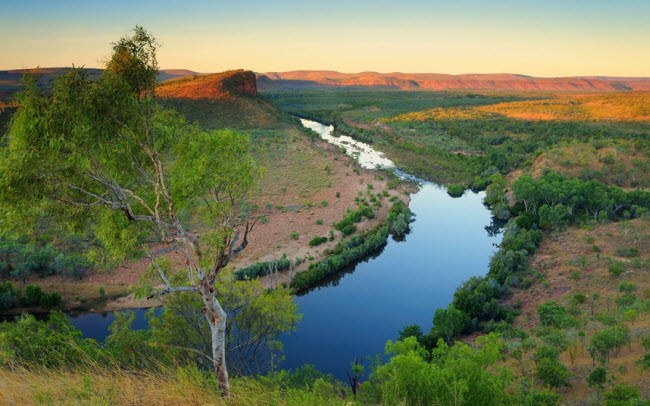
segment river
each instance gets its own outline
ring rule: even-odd
[[[295,299],[303,316],[294,333],[281,335],[285,359],[279,366],[283,368],[296,368],[306,363],[312,364],[322,372],[330,373],[344,380],[351,361],[383,353],[386,341],[397,337],[399,330],[410,324],[419,324],[426,333],[432,327],[432,317],[435,309],[449,304],[457,287],[471,276],[483,275],[487,272],[489,259],[501,239],[501,235],[488,232],[486,228],[492,220],[489,210],[482,204],[484,193],[467,192],[460,198],[451,198],[443,187],[422,181],[419,191],[411,196],[410,208],[415,214],[415,220],[411,225],[411,231],[402,242],[391,239],[379,254],[347,270],[331,280]],[[323,139],[345,148],[348,154],[355,157],[364,168],[393,167],[391,160],[368,145],[349,138],[333,136],[334,127],[307,120],[300,120],[305,126],[319,133]],[[114,316],[108,313],[71,316],[71,322],[87,336],[101,340],[108,334],[108,327]],[[145,328],[144,310],[137,310],[136,327]]]

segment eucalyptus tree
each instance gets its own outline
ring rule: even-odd
[[[156,54],[158,43],[145,29],[136,26],[132,34],[113,44],[113,52],[101,74],[92,78],[83,69],[75,68],[56,80],[48,91],[40,90],[34,78],[27,80],[25,89],[18,97],[19,108],[12,120],[5,147],[0,153],[0,204],[3,208],[2,228],[27,225],[39,216],[49,216],[70,228],[91,229],[101,248],[116,258],[141,248],[147,253],[163,287],[151,293],[150,297],[179,292],[193,292],[203,301],[203,312],[210,326],[213,366],[223,395],[229,397],[229,381],[225,358],[226,316],[214,286],[222,270],[247,246],[255,221],[243,204],[261,172],[249,152],[250,146],[247,136],[233,131],[203,131],[196,126],[188,125],[176,112],[164,109],[155,100],[158,69]],[[186,268],[175,272],[162,266],[144,243],[153,239],[180,248],[185,256]]]

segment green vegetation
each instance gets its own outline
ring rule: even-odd
[[[322,280],[339,272],[344,268],[375,253],[385,245],[391,230],[402,230],[401,222],[408,224],[411,220],[412,213],[403,202],[397,200],[393,207],[385,225],[378,226],[374,229],[340,242],[332,251],[328,253],[328,257],[317,263],[310,264],[308,270],[295,274],[291,281],[291,287],[297,291],[305,290],[313,286]],[[356,211],[350,211],[338,225],[344,225],[341,231],[345,234],[345,227],[354,226],[353,222],[356,220],[361,221],[363,217],[373,212],[369,206],[365,206]]]
[[[328,241],[328,237],[320,236],[318,237],[314,237],[311,241],[310,239],[309,246],[310,246],[314,247],[322,244]]]
[[[24,292],[17,288],[8,280],[0,284],[0,311],[6,311],[18,306],[26,308],[33,308],[38,307],[44,309],[48,309],[55,308],[61,305],[62,300],[60,294],[55,292],[49,293],[44,292],[38,285],[29,285],[25,286]]]
[[[450,196],[453,197],[461,197],[464,193],[466,188],[462,185],[452,184],[447,187],[447,191]]]
[[[204,318],[210,325],[213,366],[222,395],[229,397],[229,384],[225,355],[226,315],[212,286],[218,275],[248,243],[248,235],[256,220],[252,218],[253,206],[245,203],[262,171],[251,156],[250,137],[232,130],[206,131],[189,124],[176,112],[161,106],[155,96],[158,76],[157,41],[141,27],[136,27],[131,35],[116,41],[105,68],[97,78],[90,78],[86,70],[74,68],[53,83],[51,91],[42,91],[32,77],[17,98],[19,106],[7,136],[7,147],[0,149],[0,202],[3,214],[12,220],[0,223],[4,231],[31,232],[42,219],[87,235],[94,248],[115,261],[137,251],[147,252],[151,262],[151,274],[157,274],[164,287],[156,291],[152,282],[138,291],[139,295],[151,297],[186,291],[203,298],[205,306]],[[181,245],[188,269],[175,269],[160,262],[149,250],[147,243],[152,241]],[[73,273],[77,271],[77,264],[64,261],[61,266]],[[201,233],[189,228],[200,224]]]
[[[267,99],[290,113],[334,124],[338,132],[372,144],[385,153],[402,169],[423,178],[446,184],[455,184],[481,189],[494,168],[504,175],[516,169],[548,167],[569,175],[633,186],[648,186],[647,172],[650,126],[643,106],[648,97],[642,92],[634,95],[560,96],[550,94],[496,92],[481,94],[454,92],[421,92],[334,88],[317,90],[265,92]],[[573,153],[564,149],[564,158],[534,162],[534,158],[552,148],[576,145],[579,150],[604,149],[602,155],[606,162],[593,164],[593,155]],[[551,120],[535,113],[539,109],[548,110],[549,105],[562,106],[557,114],[563,119]],[[513,109],[534,112],[530,115],[512,114]],[[574,115],[574,111],[590,113]],[[582,110],[576,105],[588,107]],[[604,158],[611,153],[613,158]]]
[[[240,280],[254,279],[274,273],[284,271],[290,268],[291,264],[290,260],[285,255],[281,259],[265,262],[258,262],[238,270],[234,272],[235,279]]]
[[[58,275],[72,277],[79,279],[83,278],[88,267],[87,261],[77,254],[67,255],[56,250],[51,244],[47,244],[40,246],[33,244],[4,238],[0,238],[0,279],[11,278],[22,281],[24,283],[31,277],[35,276],[42,278],[53,275]]]

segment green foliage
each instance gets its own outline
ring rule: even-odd
[[[68,255],[58,251],[50,244],[40,246],[15,240],[11,240],[4,238],[0,238],[0,278],[5,278],[12,277],[20,280],[24,282],[31,276],[45,277],[55,274],[66,276],[79,276],[77,275],[68,273],[65,267],[60,266],[60,262],[68,262],[72,261],[82,264],[86,263],[76,255]],[[85,264],[83,270],[78,273],[83,276],[85,269]]]
[[[416,324],[412,324],[404,327],[403,329],[399,331],[398,336],[398,341],[403,341],[409,337],[415,337],[417,341],[420,345],[423,345],[424,334],[420,326]]]
[[[389,341],[386,346],[386,352],[393,355],[387,363],[378,367],[372,372],[368,381],[363,384],[359,393],[361,403],[390,405],[401,404],[435,404],[500,405],[510,403],[512,399],[505,389],[511,381],[511,375],[504,369],[495,370],[493,366],[498,359],[503,343],[497,336],[491,335],[477,339],[478,348],[473,348],[463,343],[457,343],[450,348],[441,339],[437,348],[433,350],[430,362],[426,352],[418,343],[415,337],[409,337],[404,340],[393,343]]]
[[[538,378],[545,384],[555,388],[566,386],[570,386],[569,380],[571,375],[566,367],[556,359],[544,357],[537,362],[536,369]]]
[[[562,327],[567,316],[565,308],[552,300],[541,305],[537,308],[537,312],[539,316],[542,325],[547,326]]]
[[[86,261],[82,257],[77,255],[73,256],[66,256],[59,254],[56,258],[54,262],[54,267],[57,273],[63,275],[76,278],[80,280],[84,277],[87,271],[88,266]]]
[[[548,389],[541,389],[539,390],[532,390],[528,393],[523,395],[521,400],[521,404],[528,406],[560,406],[562,399],[561,395]]]
[[[386,222],[389,232],[395,239],[402,239],[408,233],[410,224],[413,220],[413,214],[405,203],[400,200],[395,200],[391,208],[387,217]]]
[[[152,333],[150,329],[132,330],[132,324],[135,319],[135,313],[131,311],[115,312],[115,319],[109,327],[110,334],[106,339],[103,347],[116,363],[124,367],[143,369],[154,369],[158,363],[162,363],[166,361],[162,356],[161,351],[155,346],[150,341]]]
[[[215,287],[221,304],[228,315],[226,331],[230,368],[237,373],[249,372],[265,367],[256,362],[256,355],[261,352],[278,350],[276,339],[280,333],[293,330],[300,317],[297,313],[297,308],[288,289],[278,288],[271,291],[265,290],[259,281],[236,281],[231,279],[229,273],[221,273]],[[203,303],[197,295],[181,294],[170,298],[164,306],[160,316],[149,315],[151,337],[148,342],[162,351],[163,359],[173,363],[179,362],[202,365],[210,369],[211,363],[209,356],[211,353],[209,327],[202,311]]]
[[[542,205],[539,210],[539,226],[544,229],[549,230],[560,230],[566,227],[570,222],[572,215],[572,211],[569,207],[559,204],[551,207],[547,205]]]
[[[615,262],[611,264],[608,268],[608,272],[614,277],[618,277],[624,273],[625,271],[625,266],[622,262],[616,261]]]
[[[9,281],[4,281],[6,282],[0,283],[0,312],[13,308],[19,301],[21,296],[21,292]]]
[[[599,391],[603,389],[606,383],[607,379],[607,371],[605,367],[601,366],[597,366],[597,367],[593,369],[587,377],[587,382],[590,387],[595,388]]]
[[[645,371],[650,369],[650,353],[646,353],[641,356],[636,362],[639,366],[642,371]]]
[[[650,193],[639,190],[626,192],[616,187],[605,185],[594,180],[583,180],[575,178],[566,178],[559,174],[552,172],[548,172],[536,180],[527,175],[522,175],[511,185],[516,201],[523,203],[525,211],[537,213],[539,208],[540,226],[547,228],[558,228],[567,224],[574,214],[583,213],[597,220],[606,217],[613,219],[621,218],[626,211],[631,216],[635,216],[640,212],[640,208],[646,209],[650,207]]]
[[[462,185],[454,184],[447,186],[447,193],[452,197],[461,197],[464,193],[466,188]]]
[[[467,315],[461,311],[455,308],[452,303],[447,309],[439,308],[435,311],[433,319],[433,329],[432,334],[440,336],[444,338],[446,342],[451,344],[453,339],[459,336],[467,327],[470,321]]]
[[[249,137],[231,130],[203,131],[196,126],[188,125],[178,113],[162,108],[154,97],[157,71],[155,40],[139,26],[133,34],[116,43],[105,70],[97,77],[91,79],[84,69],[73,68],[54,82],[51,91],[42,91],[32,77],[19,97],[19,106],[7,136],[7,148],[0,149],[0,203],[12,222],[2,222],[2,228],[32,229],[36,220],[47,214],[48,220],[77,232],[92,230],[93,246],[114,261],[134,253],[144,241],[152,239],[152,224],[177,224],[179,213],[188,213],[192,220],[206,224],[234,224],[221,221],[235,210],[246,215],[240,203],[249,193],[261,170],[253,161]],[[200,235],[200,243],[207,247],[206,257],[223,246],[224,236],[232,232],[231,227],[216,227]]]
[[[39,286],[35,285],[27,285],[25,288],[24,293],[19,299],[20,306],[27,307],[40,307],[48,309],[59,306],[61,303],[61,298],[60,294],[55,292],[49,293],[43,292]]]
[[[621,383],[613,386],[609,392],[605,393],[606,406],[642,405],[643,404],[640,400],[640,392],[638,388],[632,385]]]
[[[593,358],[598,360],[603,363],[607,362],[613,352],[616,353],[624,345],[629,342],[630,338],[629,329],[625,326],[612,326],[596,333],[592,336],[591,343],[588,349]]]
[[[236,280],[241,280],[254,279],[259,277],[268,275],[274,272],[281,272],[290,268],[291,264],[290,260],[284,256],[277,260],[265,262],[258,262],[236,271],[233,274]]]
[[[340,242],[327,258],[318,263],[310,264],[308,270],[296,274],[292,277],[291,284],[292,288],[298,291],[307,289],[328,276],[335,274],[345,267],[374,253],[385,245],[389,234],[386,226],[381,226],[364,234],[351,237],[349,240]]]
[[[319,237],[315,237],[309,242],[309,246],[313,246],[312,247],[320,245],[328,241],[328,238],[323,236],[317,236]]]
[[[99,346],[95,340],[82,338],[81,332],[75,329],[63,312],[51,312],[48,321],[37,321],[33,315],[26,314],[19,317],[14,323],[6,322],[0,323],[0,364],[17,366],[64,367],[72,367],[89,361],[102,359]]]
[[[362,205],[356,210],[350,210],[348,209],[346,214],[342,220],[334,224],[335,229],[344,233],[344,235],[348,235],[355,231],[347,233],[343,230],[350,230],[353,226],[356,231],[356,229],[353,224],[361,222],[364,218],[370,219],[374,218],[374,213],[373,208],[369,206]]]

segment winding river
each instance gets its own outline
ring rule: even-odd
[[[360,263],[295,299],[303,316],[294,333],[281,335],[285,359],[278,367],[294,369],[308,362],[324,373],[330,373],[343,380],[352,360],[383,353],[386,341],[396,338],[399,330],[410,324],[419,324],[425,332],[431,327],[434,310],[449,304],[457,287],[471,276],[487,273],[489,258],[502,238],[500,234],[487,231],[492,220],[489,210],[482,204],[484,193],[467,192],[460,198],[451,198],[443,187],[422,181],[419,191],[411,196],[410,208],[416,216],[409,233],[403,241],[390,240],[383,250],[374,257]],[[325,140],[345,148],[347,154],[355,157],[364,168],[394,167],[388,158],[368,145],[344,136],[335,137],[333,127],[302,119],[303,125],[315,131]],[[114,314],[89,314],[70,316],[73,324],[87,336],[103,341]],[[145,327],[144,310],[137,310],[135,327]]]

